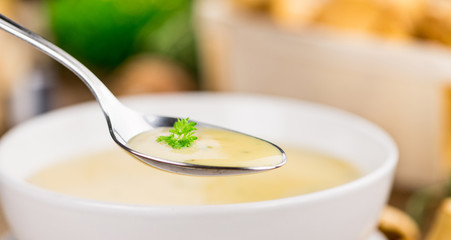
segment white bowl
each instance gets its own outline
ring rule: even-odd
[[[103,116],[96,103],[85,104],[49,113],[18,126],[5,135],[0,143],[0,191],[4,212],[13,233],[19,240],[74,240],[175,239],[213,239],[218,240],[261,239],[362,240],[374,233],[380,212],[386,203],[398,157],[395,144],[385,132],[363,119],[329,107],[292,100],[255,95],[195,93],[136,97],[123,100],[127,105],[144,112],[190,118],[223,126],[259,136],[275,142],[313,149],[345,159],[357,166],[364,172],[364,176],[347,184],[319,192],[288,198],[250,203],[203,206],[143,206],[107,203],[68,196],[43,190],[26,182],[25,178],[41,167],[83,152],[91,152],[114,144],[109,135]]]

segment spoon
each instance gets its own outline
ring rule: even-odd
[[[110,134],[114,141],[121,147],[143,162],[159,169],[171,172],[190,175],[201,175],[205,176],[214,175],[232,175],[259,172],[274,169],[283,165],[286,161],[286,156],[282,149],[270,142],[260,139],[271,144],[279,150],[284,160],[276,165],[267,166],[245,167],[237,167],[209,166],[172,161],[169,159],[162,159],[145,154],[131,148],[127,144],[130,139],[143,132],[160,127],[172,127],[177,118],[144,114],[136,112],[122,105],[119,101],[97,77],[86,67],[70,55],[58,47],[43,38],[37,34],[27,29],[1,14],[0,15],[0,28],[13,35],[29,43],[44,53],[56,60],[69,69],[75,74],[87,85],[99,104],[103,112],[107,122]],[[202,126],[216,128],[220,128],[208,124],[198,123],[198,126]]]

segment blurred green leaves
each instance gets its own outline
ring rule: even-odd
[[[87,65],[107,70],[114,69],[130,56],[142,52],[150,52],[170,59],[179,63],[192,73],[197,74],[195,45],[191,17],[192,0],[66,0],[46,0],[46,6],[52,32],[56,42],[59,46]]]

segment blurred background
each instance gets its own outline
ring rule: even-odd
[[[294,98],[326,104],[357,114],[374,122],[389,132],[398,144],[400,151],[400,161],[390,202],[410,214],[423,230],[427,229],[439,203],[451,193],[448,182],[451,164],[451,0],[170,0],[0,0],[0,12],[44,36],[85,64],[118,96],[152,93],[186,91],[227,91],[266,94]],[[23,42],[0,31],[0,135],[9,128],[29,118],[53,109],[93,99],[92,95],[79,79],[55,62]]]

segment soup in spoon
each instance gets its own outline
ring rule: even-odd
[[[276,147],[270,143],[247,135],[217,128],[199,127],[196,132],[196,140],[186,147],[176,148],[172,147],[165,142],[156,140],[161,136],[168,136],[170,128],[159,128],[137,135],[128,142],[128,146],[143,153],[162,159],[168,159],[179,162],[200,165],[227,167],[262,167],[281,166],[285,161],[285,155]]]

